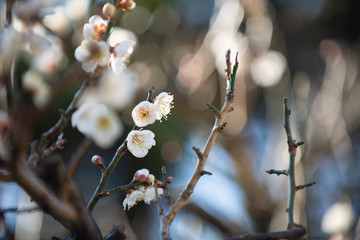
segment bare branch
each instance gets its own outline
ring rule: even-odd
[[[306,233],[306,228],[300,228],[296,229],[290,229],[286,231],[273,232],[267,233],[253,233],[255,234],[250,233],[235,237],[233,237],[225,239],[226,240],[261,240],[290,239],[297,239],[303,237]]]

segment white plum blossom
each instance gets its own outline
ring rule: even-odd
[[[105,32],[107,28],[107,21],[106,21],[101,17],[97,15],[95,15],[91,17],[90,16],[89,23],[86,23],[83,28],[83,35],[84,39],[89,39],[93,40],[100,41],[102,36]]]
[[[147,154],[149,149],[153,146],[155,146],[156,143],[154,139],[155,135],[152,131],[148,130],[132,130],[128,135],[126,141],[127,139],[127,147],[130,152],[136,157],[141,158],[145,157]]]
[[[167,119],[167,115],[169,115],[171,110],[173,107],[173,95],[171,95],[165,92],[161,92],[156,98],[154,104],[157,108],[158,109],[157,114],[157,120],[166,119]]]
[[[136,205],[136,203],[143,200],[145,196],[144,192],[139,190],[134,190],[127,194],[125,200],[124,198],[123,204],[124,210],[128,210],[135,205]]]
[[[123,204],[124,210],[128,209],[128,210],[138,202],[143,201],[147,204],[149,204],[154,201],[156,200],[156,184],[154,175],[150,174],[149,170],[144,168],[139,170],[135,173],[133,178],[132,183],[141,182],[145,183],[143,184],[145,185],[140,185],[133,188],[134,189],[129,189],[125,199],[124,198]],[[159,187],[157,187],[157,189],[158,195],[162,195],[164,193],[163,188]]]
[[[136,126],[140,127],[144,127],[155,122],[157,118],[157,107],[152,103],[148,101],[141,101],[132,111],[132,118]]]
[[[111,55],[111,66],[112,70],[116,73],[119,73],[126,68],[126,64],[129,62],[129,58],[134,49],[136,42],[131,40],[127,40],[119,43],[115,46],[112,54]]]
[[[109,48],[106,42],[102,41],[97,42],[97,41],[92,40],[88,39],[86,39],[81,42],[81,45],[76,48],[75,53],[75,58],[80,62],[82,62],[82,66],[83,70],[90,73],[91,72],[99,65],[99,66],[103,66],[107,65],[108,62],[110,57]]]
[[[156,200],[156,188],[153,186],[151,185],[145,188],[144,198],[144,202],[147,204],[150,204],[151,202]],[[163,193],[163,189],[161,188],[157,188],[158,195],[162,195]]]
[[[96,145],[102,148],[106,148],[111,147],[116,139],[119,138],[123,131],[123,127],[121,122],[118,117],[113,110],[101,104],[97,104],[89,102],[82,105],[80,107],[72,116],[72,126],[77,128],[81,133],[90,138],[94,141]]]
[[[130,11],[134,9],[136,7],[136,3],[132,0],[121,0],[118,2],[118,6],[124,11]]]
[[[23,75],[22,80],[23,88],[31,94],[33,101],[34,105],[37,107],[41,107],[45,105],[49,99],[50,97],[50,88],[48,84],[44,80],[43,76],[32,70],[29,70]]]
[[[122,71],[120,74],[116,74],[110,70],[104,70],[96,86],[88,88],[83,94],[80,99],[78,103],[93,102],[104,104],[115,109],[120,110],[129,105],[133,99],[135,94],[135,89],[136,77],[127,70]]]
[[[100,104],[95,108],[93,108],[89,115],[90,124],[92,128],[91,136],[96,145],[102,148],[107,148],[111,147],[118,138],[119,138],[123,131],[123,126],[115,112],[111,108],[107,108],[105,105]]]

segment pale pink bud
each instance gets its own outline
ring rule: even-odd
[[[173,180],[174,180],[172,176],[169,176],[167,179],[167,183],[169,184],[173,182]]]
[[[108,17],[109,18],[113,18],[114,14],[115,16],[116,11],[116,7],[113,5],[109,3],[106,3],[103,7],[102,11],[104,16]]]
[[[102,166],[103,164],[103,159],[98,155],[94,155],[91,160],[94,165],[98,166]]]

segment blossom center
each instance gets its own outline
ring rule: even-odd
[[[148,109],[142,108],[141,107],[138,111],[138,117],[142,119],[143,119],[147,118],[150,114]]]
[[[139,145],[141,147],[143,147],[144,141],[145,143],[144,139],[137,135],[135,135],[132,140],[133,143]]]
[[[110,127],[111,126],[111,122],[109,118],[105,116],[103,116],[99,118],[97,122],[97,126],[101,129],[106,129]]]
[[[95,33],[93,34],[97,37],[96,38],[100,40],[102,35],[106,32],[107,26],[103,23],[102,23],[98,25],[94,25],[94,29]]]

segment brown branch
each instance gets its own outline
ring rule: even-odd
[[[85,138],[81,144],[77,149],[77,150],[72,156],[68,164],[68,176],[71,180],[74,177],[82,161],[86,155],[90,150],[94,144],[93,141],[87,138]]]
[[[297,239],[304,236],[307,233],[306,228],[299,228],[295,229],[290,229],[286,231],[275,232],[265,233],[253,233],[255,234],[250,233],[235,237],[233,237],[225,239],[226,240],[266,240],[285,239]]]
[[[307,188],[305,187],[309,187],[312,186],[316,184],[316,182],[312,182],[305,184],[296,186],[295,189],[295,191],[301,190]]]
[[[193,174],[186,187],[180,195],[174,205],[171,206],[167,214],[161,216],[161,233],[162,239],[170,239],[169,230],[171,224],[176,215],[191,195],[197,183],[201,176],[208,173],[204,169],[207,159],[214,144],[221,131],[224,127],[224,121],[225,117],[228,113],[232,111],[232,104],[234,100],[234,91],[228,91],[222,108],[217,115],[215,113],[215,123],[202,152],[197,148],[193,147],[193,149],[196,153],[198,158],[197,166]],[[230,80],[230,85],[233,86],[234,84],[237,66],[234,66],[233,72],[230,76],[228,80]],[[230,61],[230,51],[228,51],[226,55],[226,62]],[[237,65],[237,59],[236,62]]]
[[[76,93],[74,96],[72,101],[67,108],[61,115],[60,118],[56,124],[47,131],[43,133],[40,140],[37,144],[35,151],[31,153],[28,161],[34,164],[42,158],[44,152],[49,145],[52,140],[60,135],[63,130],[67,124],[68,120],[76,109],[76,105],[79,99],[83,92],[87,87],[89,83],[90,79],[91,79],[95,76],[91,75],[93,76],[87,76],[83,82],[81,87],[80,88]]]

